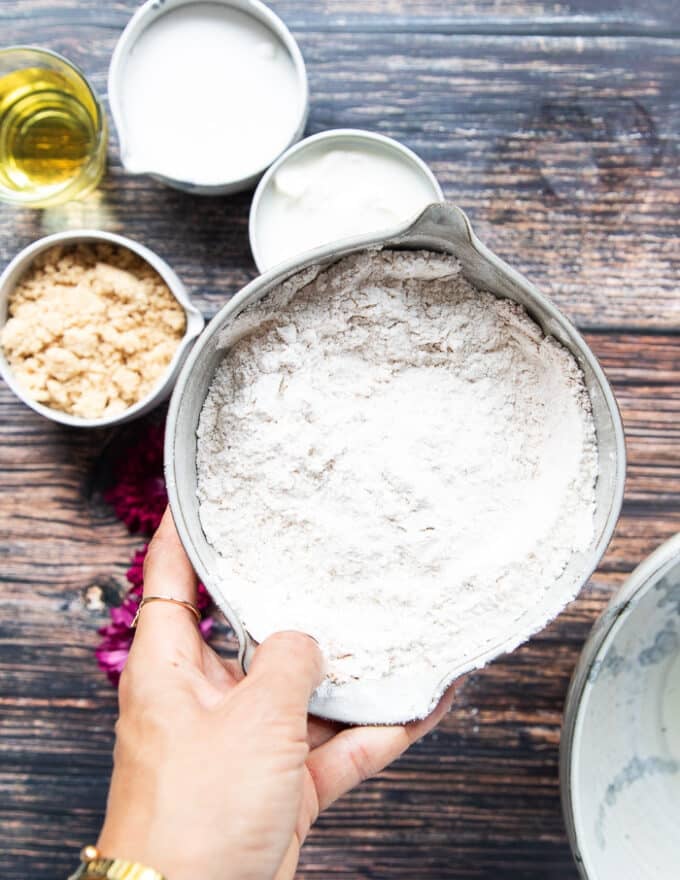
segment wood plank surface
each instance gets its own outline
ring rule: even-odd
[[[678,327],[680,313],[676,287],[680,257],[677,246],[680,201],[676,182],[680,161],[680,54],[677,41],[627,38],[445,36],[425,33],[406,34],[387,30],[382,34],[305,32],[298,35],[310,70],[312,105],[309,132],[331,127],[368,127],[399,138],[420,153],[436,171],[448,198],[467,210],[483,241],[533,280],[583,327]],[[18,248],[46,231],[88,224],[124,232],[154,248],[174,266],[208,315],[255,274],[247,242],[248,195],[207,200],[167,189],[147,178],[129,178],[120,170],[114,136],[110,172],[102,188],[86,201],[42,213],[2,210],[0,217],[0,258],[8,259]],[[84,65],[102,95],[106,90],[106,65],[119,30],[66,23],[49,26],[49,45]],[[34,40],[35,23],[23,17],[12,21],[16,41]],[[83,29],[92,34],[89,46],[76,35]]]
[[[602,565],[582,594],[544,633],[466,681],[445,724],[392,768],[339,803],[320,820],[303,852],[299,877],[344,877],[371,880],[455,880],[459,878],[576,880],[560,813],[557,768],[560,721],[566,686],[592,622],[633,567],[663,540],[680,530],[680,318],[678,234],[680,230],[680,6],[665,0],[530,2],[405,0],[281,0],[271,3],[297,35],[308,64],[312,99],[309,132],[340,126],[368,127],[401,139],[431,163],[449,198],[467,210],[481,238],[549,295],[580,325],[613,382],[625,421],[630,465],[623,516]],[[50,424],[24,408],[3,385],[0,391],[0,876],[5,880],[65,878],[81,844],[94,839],[101,818],[110,767],[115,695],[91,657],[106,610],[87,606],[86,590],[97,583],[111,603],[123,588],[128,559],[141,540],[129,536],[102,502],[100,492],[117,432],[76,432]],[[86,201],[40,213],[0,207],[0,264],[44,232],[87,224],[123,232],[154,248],[176,268],[207,317],[255,274],[246,239],[249,195],[205,200],[170,191],[145,178],[130,178],[120,169],[116,138],[112,131],[109,172],[101,189]],[[83,66],[104,97],[109,54],[135,5],[131,0],[0,0],[0,24],[3,43],[35,42],[58,50]],[[234,647],[222,627],[217,642],[224,652]]]
[[[553,0],[549,3],[537,0],[385,0],[285,0],[276,0],[270,4],[285,20],[289,27],[299,33],[307,30],[364,32],[369,31],[387,31],[492,34],[506,33],[531,34],[571,34],[579,36],[601,34],[642,36],[646,34],[670,39],[680,34],[680,7],[668,0],[650,0],[644,4],[636,0]],[[35,21],[39,15],[41,27],[54,23],[82,24],[123,28],[135,6],[128,0],[114,0],[106,4],[98,0],[29,0],[3,0],[3,21],[13,24],[20,19]]]

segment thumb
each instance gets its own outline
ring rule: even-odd
[[[279,632],[267,638],[256,650],[248,672],[248,677],[256,687],[261,681],[267,690],[271,706],[279,713],[306,716],[309,701],[314,690],[320,684],[323,673],[323,657],[317,642],[311,636],[296,632]]]

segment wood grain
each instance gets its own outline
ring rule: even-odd
[[[459,0],[453,3],[448,0],[330,0],[273,0],[270,4],[291,28],[299,32],[308,30],[364,32],[400,31],[411,34],[421,31],[432,33],[516,34],[629,35],[650,35],[673,39],[680,34],[680,9],[668,0],[652,0],[643,4],[635,0],[576,0],[545,2],[533,0]],[[3,20],[12,24],[18,20],[30,20],[40,16],[41,26],[57,23],[123,27],[135,6],[130,0],[118,0],[105,4],[98,0],[82,0],[78,3],[66,0],[3,0]]]
[[[680,6],[663,0],[532,2],[397,0],[281,0],[272,4],[297,34],[308,63],[312,96],[309,132],[337,126],[371,127],[405,141],[431,163],[450,198],[468,211],[482,239],[543,289],[580,325],[613,382],[625,423],[630,464],[623,515],[603,564],[582,594],[543,634],[465,682],[454,710],[443,725],[392,768],[339,803],[322,818],[304,850],[299,877],[442,880],[473,878],[576,880],[560,814],[557,763],[561,713],[568,681],[592,622],[632,568],[660,542],[680,530],[680,304],[678,278],[680,96],[678,92]],[[81,844],[94,838],[101,819],[110,765],[115,695],[94,664],[92,653],[106,610],[87,608],[85,590],[97,583],[111,603],[123,589],[127,561],[142,540],[129,536],[101,500],[100,489],[119,432],[75,432],[47,423],[24,407],[2,386],[0,400],[0,878],[12,880],[65,878]],[[154,248],[176,268],[208,316],[255,274],[247,243],[248,196],[203,200],[172,192],[145,178],[128,178],[121,170],[113,133],[109,173],[101,190],[85,202],[42,213],[0,208],[0,263],[45,231],[87,224],[121,231]],[[4,42],[42,43],[82,64],[103,96],[111,49],[136,4],[129,0],[1,0],[0,17]],[[225,653],[233,646],[222,628],[217,643]]]
[[[582,327],[678,328],[680,320],[678,296],[680,209],[676,180],[680,166],[680,54],[677,41],[634,38],[444,36],[419,32],[406,34],[387,30],[383,34],[309,31],[298,34],[309,66],[312,96],[309,132],[331,127],[368,127],[401,139],[431,163],[448,198],[467,210],[481,238],[500,255],[526,274]],[[43,232],[86,224],[124,232],[154,248],[174,266],[208,315],[255,274],[247,243],[248,196],[207,200],[172,191],[146,178],[131,179],[121,171],[113,137],[110,172],[103,187],[89,200],[39,214],[0,209],[0,258],[6,258]],[[67,21],[50,26],[48,44],[82,64],[102,94],[106,92],[106,65],[119,29],[94,25],[77,29]],[[35,23],[22,17],[12,23],[17,42],[35,40]],[[74,37],[83,29],[91,36],[88,43]]]

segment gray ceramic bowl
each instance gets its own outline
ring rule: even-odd
[[[583,880],[676,880],[680,875],[680,535],[676,535],[645,560],[635,571],[598,621],[583,651],[568,694],[561,748],[561,778],[563,809],[573,852]]]
[[[378,239],[368,237],[311,252],[304,257],[279,266],[250,283],[215,316],[191,354],[179,378],[170,406],[166,437],[166,476],[170,501],[180,536],[197,572],[230,621],[239,639],[242,661],[247,668],[254,645],[229,603],[229,586],[215,578],[215,552],[206,540],[199,521],[196,491],[196,431],[201,409],[216,368],[224,355],[222,330],[248,305],[260,299],[280,283],[310,266],[331,264],[344,255],[375,246],[403,249],[426,249],[458,256],[467,277],[478,286],[522,304],[545,332],[553,335],[574,354],[583,370],[592,404],[599,446],[599,466],[595,536],[588,552],[574,556],[561,577],[535,606],[519,619],[508,619],[505,632],[492,642],[480,636],[478,651],[457,667],[426,680],[408,674],[381,681],[358,681],[334,688],[329,697],[313,696],[310,710],[324,717],[355,723],[394,723],[424,716],[435,704],[446,686],[463,673],[480,667],[504,652],[510,651],[546,625],[573,598],[596,567],[608,543],[620,511],[625,473],[625,452],[622,426],[613,394],[599,364],[579,333],[535,287],[491,252],[476,238],[464,213],[454,206],[439,204],[430,206],[417,219]]]
[[[57,245],[72,245],[84,242],[105,242],[129,249],[147,262],[161,276],[186,314],[186,327],[185,332],[166,371],[149,394],[120,414],[112,417],[96,419],[86,419],[44,406],[29,396],[17,382],[0,346],[0,373],[15,395],[39,414],[64,425],[89,428],[107,427],[129,421],[148,412],[169,396],[175,380],[191,346],[203,329],[204,320],[201,314],[192,304],[183,283],[167,263],[149,249],[132,240],[116,234],[94,230],[76,230],[50,235],[34,242],[18,254],[8,265],[0,277],[0,331],[8,319],[8,301],[11,293],[39,254]]]

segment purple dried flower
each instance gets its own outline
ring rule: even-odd
[[[142,532],[151,535],[158,527],[167,504],[167,495],[163,471],[163,453],[164,425],[153,424],[149,426],[143,441],[127,448],[121,456],[114,469],[115,485],[104,493],[104,499],[113,506],[116,516],[123,521],[132,533]]]

